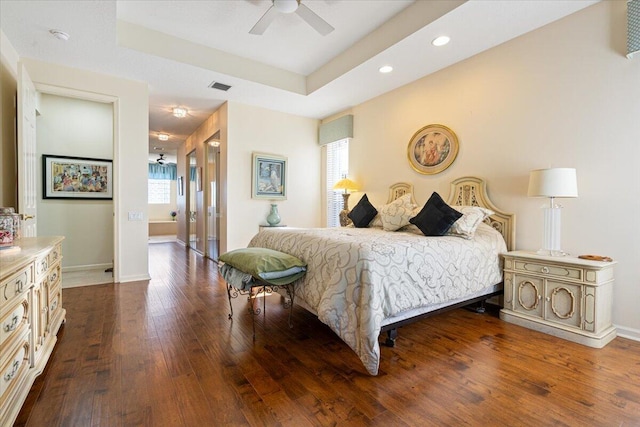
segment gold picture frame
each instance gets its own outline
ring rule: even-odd
[[[455,133],[448,127],[438,124],[431,124],[422,128],[415,133],[410,140],[408,146],[408,160],[413,169],[422,174],[437,174],[447,169],[454,161],[458,153],[459,147],[458,139]]]

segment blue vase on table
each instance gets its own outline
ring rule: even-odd
[[[269,225],[271,226],[275,226],[280,223],[281,219],[278,210],[277,204],[271,204],[271,209],[269,214],[266,219]]]

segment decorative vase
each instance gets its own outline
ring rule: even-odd
[[[281,219],[279,214],[277,204],[271,204],[271,209],[269,214],[266,219],[269,225],[272,226],[279,224]]]

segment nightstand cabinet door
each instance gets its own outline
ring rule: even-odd
[[[580,329],[582,327],[581,323],[582,313],[581,307],[582,295],[582,286],[558,281],[548,280],[546,284],[546,296],[545,300],[546,306],[545,320]]]
[[[544,306],[543,295],[545,294],[544,287],[544,280],[537,277],[525,275],[515,274],[513,282],[513,309],[518,312],[539,318],[543,318],[544,314],[543,310]]]

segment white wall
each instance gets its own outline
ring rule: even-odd
[[[305,118],[236,103],[228,102],[227,185],[227,250],[246,247],[250,240],[258,231],[259,224],[266,224],[266,217],[269,213],[271,203],[277,203],[282,224],[295,227],[321,227],[320,158],[320,147],[317,143],[318,120]],[[288,158],[287,200],[270,201],[251,198],[252,160],[252,152],[258,152],[279,155]]]
[[[402,180],[415,184],[417,201],[425,202],[434,189],[446,197],[450,180],[461,176],[474,175],[487,179],[490,196],[500,208],[517,214],[517,248],[536,249],[541,245],[543,224],[540,208],[544,200],[526,198],[529,170],[551,166],[577,168],[579,199],[563,199],[563,249],[573,254],[603,254],[617,259],[613,319],[622,334],[640,339],[640,317],[637,310],[640,297],[640,277],[638,266],[640,255],[640,230],[636,216],[640,209],[640,98],[640,61],[625,59],[626,2],[603,2],[354,108],[354,138],[350,146],[350,175],[360,183],[374,204],[386,202],[388,185]],[[455,131],[460,141],[460,152],[452,167],[437,175],[429,176],[414,172],[407,161],[407,145],[413,133],[425,125],[435,123],[444,124]],[[447,48],[456,48],[454,40]]]
[[[114,252],[113,201],[77,199],[65,200],[42,198],[42,168],[38,172],[37,189],[38,235],[65,235],[63,243],[63,268],[91,268],[91,266],[111,266]],[[37,158],[41,159],[43,154],[51,155],[106,159],[113,160],[113,105],[46,94],[41,94],[39,113],[37,117]]]
[[[33,81],[38,85],[46,85],[114,98],[114,200],[115,214],[114,218],[115,230],[115,280],[122,282],[149,279],[148,264],[147,182],[148,176],[148,87],[146,83],[129,80],[26,58],[22,58]],[[143,221],[128,221],[128,212],[142,212]]]

